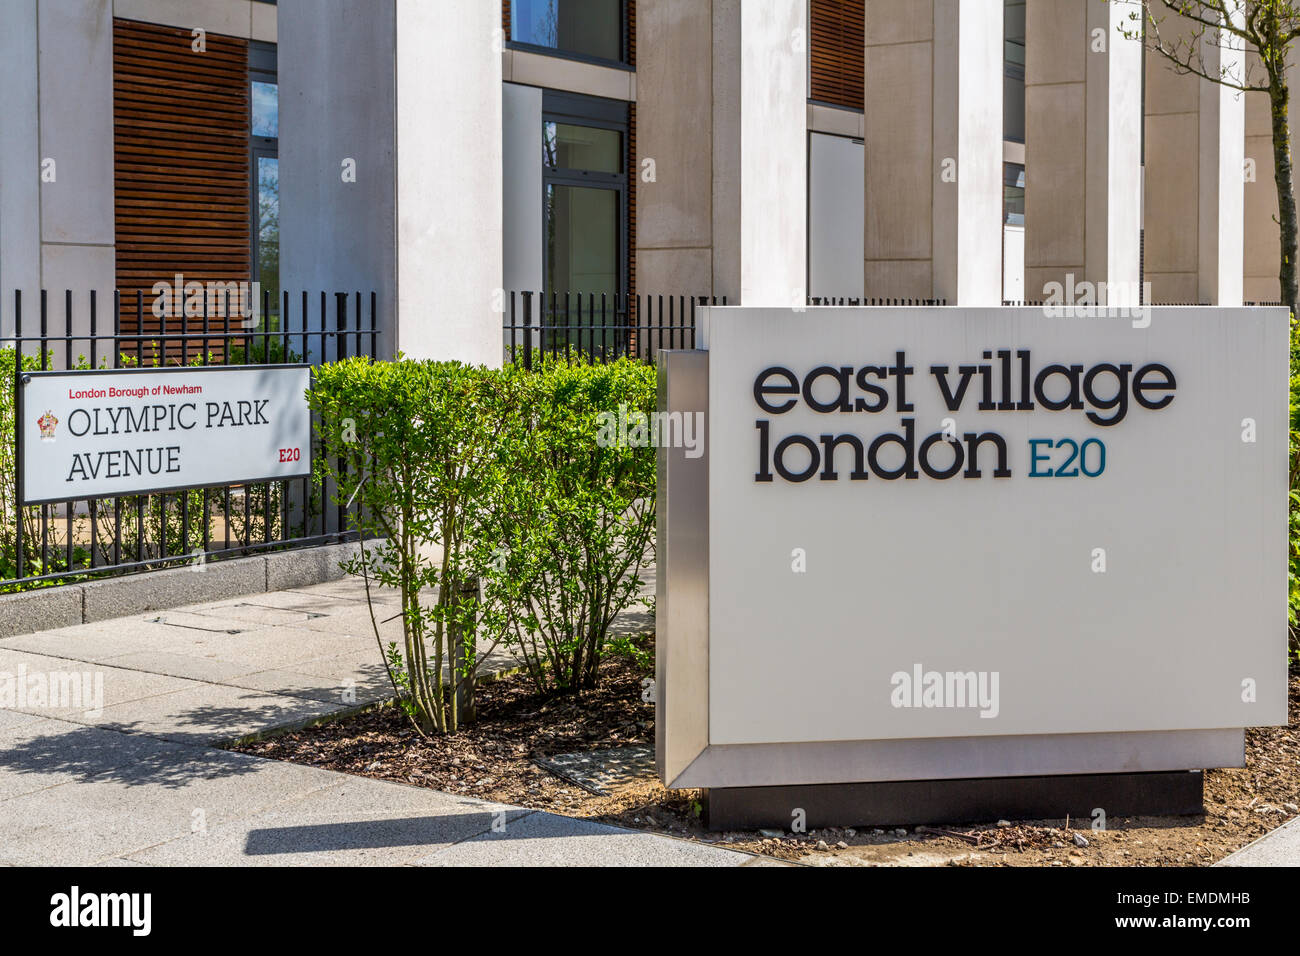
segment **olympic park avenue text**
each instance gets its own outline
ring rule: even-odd
[[[890,364],[851,366],[820,365],[801,374],[778,364],[762,370],[753,381],[753,399],[767,416],[782,416],[803,404],[819,415],[899,413],[898,429],[866,437],[851,432],[777,435],[771,418],[757,419],[758,461],[757,482],[772,482],[777,475],[786,482],[836,481],[845,473],[851,481],[928,477],[933,479],[1011,477],[1006,439],[996,431],[956,432],[954,419],[947,419],[936,432],[918,439],[914,398],[924,382],[901,349]],[[1031,350],[983,350],[981,363],[929,366],[930,382],[949,413],[971,408],[980,412],[1081,411],[1086,422],[1105,429],[1122,423],[1134,407],[1154,412],[1172,404],[1178,386],[1173,371],[1161,362],[1149,362],[1136,368],[1132,363],[1063,364],[1056,362],[1036,366]],[[1101,438],[1031,438],[1029,477],[1096,477],[1104,472],[1106,452]]]
[[[266,412],[269,399],[152,405],[135,408],[120,406],[74,410],[68,416],[67,431],[74,438],[143,434],[161,434],[202,429],[244,428],[271,424]],[[154,447],[74,452],[66,482],[151,475],[175,474],[181,471],[181,445],[159,445]],[[280,461],[286,460],[282,449]]]

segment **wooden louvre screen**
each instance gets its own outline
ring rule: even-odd
[[[811,99],[851,109],[862,110],[864,106],[864,51],[865,35],[864,0],[810,0]]]
[[[247,40],[207,33],[205,52],[194,52],[191,31],[114,19],[114,84],[116,283],[122,294],[122,332],[137,333],[135,291],[144,290],[144,332],[160,331],[163,321],[152,313],[154,283],[175,284],[176,276],[206,284],[249,282],[251,275],[250,222],[250,103]],[[167,333],[181,333],[184,319],[174,308],[164,323]],[[221,329],[220,298],[211,300],[212,329]],[[202,318],[188,320],[189,332],[202,331]],[[180,344],[168,345],[169,358]]]

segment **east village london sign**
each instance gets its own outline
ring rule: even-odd
[[[701,316],[702,351],[667,353],[661,359],[661,412],[706,412],[706,455],[661,447],[656,749],[663,781],[673,787],[730,787],[1185,769],[1242,764],[1243,727],[1286,723],[1288,323],[1285,309],[1154,308],[1145,324],[1106,315],[1050,317],[1038,309],[709,308]]]
[[[18,404],[21,499],[25,505],[292,478],[310,475],[311,421],[306,399],[311,373],[307,366],[215,367],[26,373],[19,379]]]

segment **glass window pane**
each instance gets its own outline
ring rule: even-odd
[[[622,61],[622,30],[621,5],[625,0],[513,0],[511,6],[512,20],[511,39],[516,41],[586,56],[616,61]]]
[[[252,112],[252,136],[278,138],[278,86],[274,83],[255,81],[251,84]]]
[[[544,162],[549,168],[575,169],[617,174],[622,172],[622,138],[619,131],[551,122],[545,122],[544,127]]]
[[[1025,201],[1025,166],[1018,164],[1004,163],[1004,224],[1024,226]]]
[[[547,277],[546,288],[562,297],[566,293],[594,294],[598,297],[603,293],[612,296],[618,291],[618,194],[615,190],[551,184],[547,187],[546,200]]]
[[[1004,85],[1003,96],[1004,118],[1004,139],[1024,143],[1025,90],[1024,85],[1025,63],[1025,0],[1004,0]]]
[[[257,277],[262,289],[268,293],[273,312],[278,312],[277,305],[279,301],[279,210],[278,187],[278,159],[274,157],[258,156],[257,161]]]

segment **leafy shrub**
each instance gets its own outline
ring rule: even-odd
[[[654,412],[656,371],[626,359],[606,366],[547,361],[539,370],[473,368],[455,362],[407,361],[384,363],[356,357],[318,368],[310,399],[323,444],[316,467],[337,484],[337,501],[358,504],[354,525],[371,542],[346,569],[401,595],[402,642],[385,646],[376,622],[375,634],[399,704],[421,732],[454,732],[466,718],[480,647],[509,643],[540,690],[574,691],[593,686],[615,616],[637,598],[654,547],[656,454],[653,445],[599,440],[602,411],[634,417]]]
[[[318,368],[309,400],[318,421],[324,452],[315,462],[319,474],[336,480],[338,501],[360,505],[353,524],[364,536],[383,540],[362,551],[345,569],[372,581],[399,591],[403,641],[383,646],[377,623],[374,630],[399,703],[421,733],[456,731],[461,721],[460,702],[476,668],[471,621],[478,602],[466,589],[473,576],[466,561],[468,535],[493,466],[498,380],[492,373],[453,362],[414,361],[374,362],[367,358],[353,358]]]
[[[477,566],[484,578],[485,620],[520,656],[530,677],[541,691],[577,691],[594,686],[614,618],[635,600],[645,584],[640,575],[654,557],[656,450],[649,441],[625,441],[621,425],[602,435],[602,422],[627,421],[631,433],[656,410],[656,373],[654,368],[625,358],[609,364],[572,364],[554,358],[533,372],[510,366],[501,374],[517,411],[497,426],[497,470],[478,535]]]

